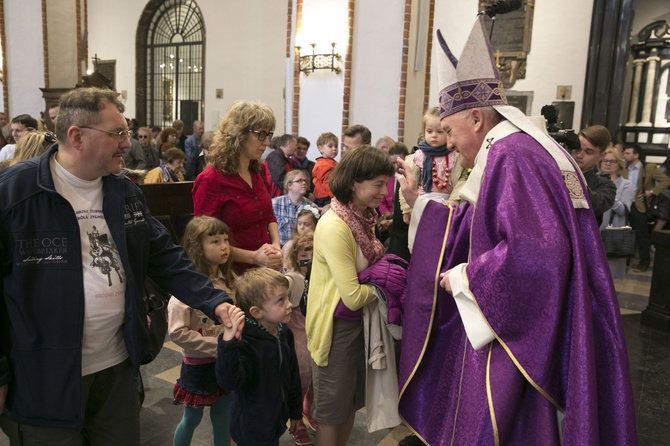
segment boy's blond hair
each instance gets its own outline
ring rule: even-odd
[[[251,316],[250,309],[252,306],[261,307],[269,298],[269,294],[277,288],[282,287],[289,288],[289,281],[284,275],[276,271],[266,267],[260,267],[247,270],[235,282],[236,299],[238,307],[244,311],[247,316]]]

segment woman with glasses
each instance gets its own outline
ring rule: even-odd
[[[285,175],[283,189],[285,195],[280,196],[272,199],[272,206],[277,221],[280,239],[280,243],[282,246],[289,240],[297,222],[297,213],[300,207],[309,205],[316,208],[316,205],[305,197],[308,190],[306,175],[304,171],[295,169],[290,171]]]
[[[150,129],[146,127],[140,127],[137,131],[137,138],[144,152],[144,156],[147,164],[147,169],[152,169],[158,167],[160,164],[160,159],[159,154],[157,149],[151,146],[151,142],[152,138]]]
[[[603,230],[610,224],[615,227],[626,226],[626,215],[629,211],[634,200],[633,189],[631,182],[620,175],[626,167],[625,161],[619,151],[612,147],[606,149],[603,153],[603,157],[598,167],[601,172],[610,176],[610,179],[616,184],[616,194],[614,203],[612,207],[604,213],[600,229]],[[607,258],[613,278],[624,279],[626,270],[626,258]]]
[[[238,101],[232,105],[216,129],[210,151],[211,164],[196,178],[193,189],[194,214],[213,216],[225,222],[231,229],[231,252],[235,270],[238,274],[249,268],[264,266],[279,270],[283,266],[277,222],[273,211],[271,198],[261,174],[260,159],[265,149],[270,143],[275,125],[275,117],[270,107],[259,102]]]

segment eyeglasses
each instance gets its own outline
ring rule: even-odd
[[[608,165],[612,164],[616,164],[619,162],[616,160],[602,160],[601,163],[604,164]]]
[[[292,183],[300,183],[305,184],[308,182],[304,179],[297,179],[299,180],[294,180],[290,182]]]
[[[248,131],[257,134],[259,141],[263,141],[267,138],[273,139],[272,138],[275,132],[269,132],[254,130],[250,130]]]
[[[124,141],[125,139],[129,139],[133,137],[133,132],[132,130],[120,131],[116,132],[108,131],[91,127],[85,126],[80,126],[80,128],[89,129],[104,133],[105,133],[111,136],[115,136],[119,141]]]

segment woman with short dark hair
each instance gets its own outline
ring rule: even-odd
[[[379,259],[384,253],[384,248],[375,236],[374,229],[378,215],[376,209],[384,196],[388,193],[387,182],[394,169],[386,154],[368,145],[353,148],[333,171],[329,180],[329,186],[334,196],[330,210],[321,217],[314,236],[314,250],[308,299],[309,305],[306,323],[308,345],[313,361],[314,400],[313,416],[318,421],[317,440],[318,445],[345,445],[350,435],[356,410],[364,406],[365,373],[364,338],[361,317],[362,308],[376,300],[373,286],[359,283],[358,273]]]

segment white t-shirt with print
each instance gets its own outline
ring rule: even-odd
[[[82,180],[65,170],[56,160],[54,155],[49,162],[56,191],[70,202],[78,219],[82,249],[82,266],[85,307],[82,352],[82,377],[119,364],[129,356],[123,340],[123,328],[125,309],[126,276],[116,247],[103,214],[103,202],[102,179],[90,181]]]

